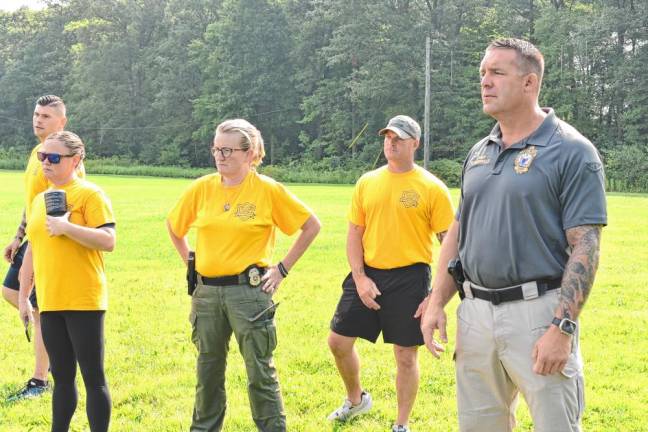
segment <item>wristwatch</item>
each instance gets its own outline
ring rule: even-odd
[[[575,334],[577,327],[577,323],[567,318],[563,318],[553,317],[552,324],[557,326],[563,334],[572,336]]]

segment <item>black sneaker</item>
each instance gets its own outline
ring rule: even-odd
[[[30,379],[22,389],[17,392],[12,394],[7,398],[7,402],[15,402],[24,399],[34,398],[40,396],[45,392],[49,390],[49,385],[47,384],[42,385],[38,383],[33,379]]]

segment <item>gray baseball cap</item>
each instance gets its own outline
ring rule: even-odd
[[[379,135],[384,135],[389,130],[394,132],[402,139],[408,139],[412,138],[416,139],[420,139],[421,131],[419,124],[415,120],[408,116],[404,115],[397,115],[389,120],[389,122],[387,126],[379,131]]]

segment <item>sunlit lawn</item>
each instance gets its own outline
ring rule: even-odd
[[[107,318],[107,372],[113,399],[112,431],[187,431],[192,411],[194,384],[194,349],[190,342],[189,305],[181,263],[168,240],[164,225],[165,215],[189,181],[157,178],[92,176],[111,198],[118,220],[118,245],[116,251],[106,257],[110,289],[110,306]],[[344,252],[346,226],[345,215],[351,192],[351,186],[289,185],[290,189],[311,206],[323,222],[322,233],[276,294],[281,303],[277,316],[279,343],[276,356],[290,431],[387,431],[395,418],[394,364],[390,345],[359,343],[363,368],[363,386],[373,394],[375,407],[370,413],[336,429],[325,420],[326,415],[343,401],[343,388],[326,344],[329,322],[340,292],[340,284],[348,269]],[[586,362],[587,406],[584,430],[648,431],[648,340],[646,333],[648,314],[648,195],[609,195],[609,226],[605,229],[601,264],[596,284],[582,318],[582,349]],[[454,372],[450,353],[438,361],[421,350],[421,385],[411,424],[414,431],[449,431],[457,429],[454,393]],[[25,383],[33,368],[32,350],[25,339],[16,311],[5,303],[0,308],[0,399]],[[236,344],[232,342],[227,376],[228,408],[224,431],[255,431],[248,407],[245,372]],[[49,431],[51,395],[11,405],[0,403],[0,431]],[[0,171],[0,241],[3,247],[14,234],[22,207],[22,173]],[[73,422],[72,431],[88,431],[80,379],[81,401]],[[518,430],[531,430],[531,424],[525,407],[521,404]],[[282,257],[291,240],[280,235],[275,257]],[[451,335],[454,331],[456,299],[448,306]],[[3,277],[7,267],[4,262],[0,267]],[[453,337],[447,350],[452,353]]]

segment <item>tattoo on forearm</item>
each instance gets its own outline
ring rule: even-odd
[[[442,244],[445,237],[446,237],[447,233],[447,231],[443,231],[436,234],[436,236],[440,244]]]
[[[560,307],[564,318],[576,319],[585,304],[592,287],[598,266],[600,249],[601,226],[593,225],[583,225],[566,230],[567,241],[572,249],[571,254],[565,268],[562,280]]]
[[[23,240],[26,234],[26,216],[25,212],[23,212],[22,219],[16,233],[15,238],[21,241]]]

